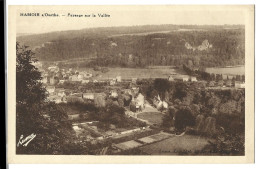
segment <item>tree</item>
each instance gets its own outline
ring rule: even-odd
[[[186,83],[182,82],[176,82],[174,86],[175,86],[175,91],[173,96],[175,100],[176,98],[182,100],[183,100],[183,98],[187,96],[188,91],[187,89],[188,87]]]
[[[26,49],[29,47],[25,46],[20,46],[19,43],[16,43],[16,56],[17,54],[16,61],[16,81],[18,82],[16,86],[16,94],[17,104],[22,105],[26,105],[28,106],[32,104],[37,104],[43,101],[46,97],[46,90],[42,87],[42,83],[38,82],[41,80],[41,75],[37,68],[31,64],[37,62],[37,60],[34,56],[34,53],[30,50]]]
[[[31,64],[37,61],[34,57],[34,53],[25,46],[21,46],[18,42],[16,45],[16,82],[17,80],[16,89],[16,96],[17,94],[16,103],[16,141],[18,141],[23,134],[25,139],[28,135],[35,134],[35,138],[26,146],[18,146],[16,150],[17,154],[63,154],[63,149],[71,140],[67,139],[73,134],[71,122],[70,124],[67,119],[67,115],[62,107],[58,106],[54,103],[49,103],[45,101],[46,95],[46,91],[40,82],[41,75],[37,68]]]
[[[194,126],[195,124],[195,117],[193,116],[191,111],[190,108],[184,107],[186,108],[181,108],[176,112],[175,119],[175,128],[180,130],[184,129],[188,126]]]
[[[32,63],[38,61],[34,57],[32,51],[27,49],[28,47],[24,46],[20,46],[18,42],[16,45],[16,103],[16,109],[17,129],[16,133],[17,135],[17,139],[19,139],[20,135],[25,134],[30,134],[34,131],[35,127],[32,122],[32,120],[36,119],[40,116],[38,108],[42,107],[43,102],[46,97],[45,90],[42,85],[39,81],[41,77],[40,73],[35,66],[32,65]]]
[[[166,79],[155,79],[154,82],[154,87],[158,92],[160,95],[160,96],[162,99],[163,101],[165,98],[165,93],[168,89],[169,91],[170,85],[170,84],[168,80]]]

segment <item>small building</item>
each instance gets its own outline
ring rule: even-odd
[[[84,79],[80,82],[84,84],[90,83],[89,82],[89,80]]]
[[[235,88],[245,88],[245,83],[239,81],[235,81]]]
[[[116,82],[121,82],[122,81],[121,76],[116,76]]]
[[[158,96],[154,98],[153,103],[155,107],[159,110],[164,109],[168,109],[168,103],[164,101],[161,100],[159,94]]]
[[[136,84],[137,80],[137,78],[132,78],[131,82],[134,84]]]
[[[65,80],[63,79],[59,80],[60,85],[61,84],[64,84]]]
[[[80,119],[80,114],[70,114],[72,115],[68,115],[68,120],[76,120]]]
[[[94,93],[83,93],[83,98],[85,99],[94,100]]]
[[[47,86],[46,89],[49,94],[53,94],[55,91],[55,86]]]
[[[189,78],[187,77],[183,77],[182,80],[183,82],[188,81],[189,81]]]
[[[170,81],[174,81],[174,77],[173,76],[169,76],[168,79]]]
[[[68,78],[72,81],[81,81],[78,79],[78,75],[73,75]]]
[[[139,87],[132,87],[131,91],[132,89],[132,94],[135,95],[137,95],[139,92]]]
[[[190,81],[193,82],[197,82],[197,78],[195,77],[190,77]]]
[[[42,78],[42,83],[46,84],[47,82],[48,84],[48,78],[49,77],[45,76]]]
[[[145,103],[144,105],[145,101],[144,97],[140,92],[137,97],[133,98],[132,97],[132,102],[135,106],[136,108],[136,110],[142,111],[145,107]]]
[[[118,96],[118,94],[116,90],[112,90],[110,93],[110,97],[115,98],[119,97]]]
[[[52,66],[48,67],[48,70],[51,72],[55,72],[59,71],[59,70],[58,66]]]
[[[56,88],[55,91],[56,95],[62,97],[66,96],[65,91],[65,89],[63,88]]]
[[[78,75],[78,79],[79,81],[83,80],[83,77],[85,77],[81,74]]]
[[[62,97],[55,95],[51,95],[53,96],[49,96],[47,99],[52,102],[58,103],[62,103],[63,101],[63,97]]]
[[[116,80],[112,79],[111,81],[110,79],[110,85],[115,85],[116,84]]]
[[[184,82],[189,81],[189,77],[187,76],[178,76],[180,77],[177,76],[173,79],[175,80]]]

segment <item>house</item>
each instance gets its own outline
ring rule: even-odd
[[[168,109],[168,103],[164,101],[161,100],[159,94],[158,96],[154,98],[153,103],[158,110],[163,109]]]
[[[137,80],[137,78],[132,78],[132,83],[136,84]]]
[[[186,82],[184,81],[189,81],[189,77],[187,76],[177,76],[177,78],[176,76],[174,80],[181,81]]]
[[[70,114],[72,115],[68,115],[68,120],[76,120],[80,119],[80,114]]]
[[[63,79],[59,80],[60,85],[61,84],[64,84],[65,80]]]
[[[53,94],[55,91],[55,86],[47,86],[46,89],[49,94]]]
[[[182,80],[183,82],[188,81],[189,81],[189,78],[187,77],[183,77]]]
[[[77,81],[81,81],[78,79],[78,75],[73,75],[69,77],[70,80],[76,82]]]
[[[56,88],[55,91],[56,95],[62,97],[66,96],[65,91],[65,89],[63,88]]]
[[[144,97],[140,92],[137,97],[132,99],[132,101],[136,107],[136,109],[142,111],[144,109],[145,105],[145,103],[144,105],[145,101]]]
[[[84,84],[90,83],[89,82],[89,80],[84,79],[80,82]]]
[[[62,97],[55,95],[51,95],[53,96],[49,96],[47,99],[52,102],[59,103],[63,102],[63,101]]]
[[[137,95],[139,92],[139,87],[132,87],[131,91],[132,89],[132,94]]]
[[[47,82],[48,84],[48,78],[49,77],[45,76],[42,78],[42,83],[46,84]]]
[[[239,81],[235,81],[235,88],[245,88],[245,83]]]
[[[119,97],[118,96],[118,95],[117,91],[113,90],[110,92],[110,97],[115,98]]]
[[[112,79],[111,81],[110,79],[110,85],[115,85],[116,84],[116,80]]]
[[[174,81],[174,77],[173,76],[169,76],[168,79],[170,81]]]
[[[85,77],[81,74],[78,75],[78,79],[79,81],[83,80],[83,77]]]
[[[197,81],[196,77],[190,77],[190,81],[193,82],[197,82]]]
[[[51,72],[57,72],[59,70],[58,66],[50,66],[49,68],[48,66],[48,70]]]
[[[94,100],[94,93],[83,93],[83,98],[85,99]]]
[[[121,81],[121,76],[116,76],[116,82],[121,82],[122,80]]]
[[[83,94],[81,93],[72,93],[71,96],[80,97],[78,98],[83,98]]]

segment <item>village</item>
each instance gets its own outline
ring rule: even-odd
[[[92,73],[84,71],[78,71],[72,68],[67,70],[61,69],[56,65],[43,69],[41,62],[36,62],[34,65],[39,69],[42,74],[42,82],[46,89],[48,94],[47,101],[55,102],[57,104],[89,103],[93,104],[97,107],[104,107],[107,105],[113,104],[124,108],[125,115],[130,118],[139,121],[141,125],[134,125],[128,128],[119,128],[110,123],[109,130],[102,130],[98,127],[100,122],[98,121],[89,121],[89,119],[80,113],[68,112],[68,120],[72,121],[73,128],[80,141],[87,141],[93,144],[104,143],[108,140],[113,140],[112,151],[115,154],[131,149],[160,141],[175,136],[175,134],[165,132],[157,126],[160,126],[162,117],[169,107],[169,103],[165,100],[162,100],[159,95],[154,97],[152,101],[147,100],[137,84],[138,78],[125,79],[120,76],[113,77],[109,79],[103,79],[98,76],[93,76]],[[167,79],[169,82],[178,81],[186,83],[195,83],[205,87],[208,90],[214,90],[219,89],[223,90],[230,89],[242,89],[246,86],[243,82],[237,81],[232,81],[228,79],[216,81],[211,81],[197,80],[197,78],[193,76],[174,74],[169,74]],[[107,148],[102,148],[100,153],[106,154]]]

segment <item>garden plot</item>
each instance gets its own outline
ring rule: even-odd
[[[117,144],[113,145],[116,147],[122,150],[126,150],[134,148],[141,146],[142,146],[142,144],[137,142],[133,140],[125,142],[124,142]]]

